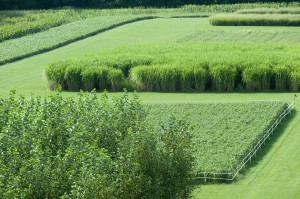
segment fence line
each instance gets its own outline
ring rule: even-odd
[[[270,134],[271,136],[277,127],[286,116],[291,113],[291,112],[295,107],[295,97],[294,100],[277,118],[262,137],[256,144],[253,148],[242,160],[237,166],[236,169],[232,172],[224,173],[204,172],[198,173],[201,175],[196,178],[199,179],[204,179],[205,183],[208,180],[221,180],[229,182],[234,180],[235,178],[238,174],[245,166],[250,160],[251,163],[251,158],[256,155],[257,152],[265,142],[268,139],[270,139]],[[225,177],[218,177],[220,176],[227,176]]]

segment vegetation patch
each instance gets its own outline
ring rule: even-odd
[[[234,13],[243,14],[300,14],[300,8],[293,8],[289,7],[291,8],[262,8],[246,9],[238,10]]]
[[[229,173],[233,172],[242,159],[249,153],[264,134],[268,128],[275,120],[281,112],[285,109],[287,105],[281,102],[261,101],[259,102],[233,103],[218,103],[212,104],[208,103],[202,104],[174,104],[154,105],[150,106],[150,120],[155,122],[156,126],[164,123],[171,114],[181,118],[187,112],[186,119],[189,120],[193,128],[193,135],[194,157],[195,159],[194,172],[203,177],[203,173],[207,173],[207,177],[218,177],[229,178],[233,176],[213,176],[213,173]]]
[[[100,90],[104,89],[119,90],[125,87],[129,89],[136,89],[140,91],[196,91],[196,92],[208,90],[219,91],[236,91],[291,90],[298,91],[300,84],[299,66],[300,52],[299,46],[295,45],[272,44],[236,43],[227,42],[217,43],[207,43],[190,43],[174,44],[174,43],[154,45],[142,45],[130,47],[123,47],[113,50],[104,52],[96,55],[74,60],[67,60],[49,65],[46,69],[46,74],[51,88],[56,88],[60,86],[65,90],[77,90],[81,89],[90,90],[94,88]],[[109,71],[114,71],[112,77],[109,77]],[[106,71],[104,73],[96,71]]]
[[[11,91],[10,98],[0,98],[0,198],[138,198],[187,198],[191,187],[193,157],[191,147],[191,132],[187,122],[173,117],[158,129],[146,120],[147,113],[136,95],[130,97],[127,93],[109,103],[106,93],[98,100],[96,93],[89,95],[81,93],[77,101],[71,98],[64,99],[59,93],[44,97],[32,96],[28,99],[21,97],[17,98]]]
[[[215,26],[300,26],[300,15],[298,14],[261,14],[263,15],[255,14],[219,14],[210,17],[210,23]]]

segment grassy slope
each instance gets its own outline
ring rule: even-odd
[[[202,29],[208,24],[207,19],[154,19],[156,20],[143,21],[121,27],[61,48],[54,51],[0,67],[0,95],[7,95],[10,88],[16,88],[18,92],[25,93],[29,91],[36,93],[42,94],[47,91],[46,83],[43,73],[44,67],[50,62],[71,57],[81,56],[87,53],[112,48],[119,45],[126,44],[169,41],[175,41],[194,31]],[[245,177],[237,182],[230,185],[208,185],[202,186],[194,191],[194,198],[300,198],[300,149],[299,145],[300,135],[298,131],[300,128],[300,116],[297,112],[297,114],[277,139],[273,140],[273,145],[269,149],[267,154],[262,158],[257,158],[257,162],[249,168]],[[285,93],[231,94],[201,93],[197,94],[185,93],[174,94],[170,93],[141,93],[140,95],[144,103],[151,104],[162,103],[192,102],[196,103],[220,101],[225,102],[229,102],[255,100],[282,100],[289,103],[292,99],[292,93]],[[247,27],[243,30],[253,30],[258,29],[255,27]],[[275,31],[278,29],[269,27],[267,31]],[[72,92],[65,95],[74,95]],[[286,28],[286,30],[292,30],[292,28]],[[296,106],[299,111],[300,106]],[[120,95],[117,93],[111,95]]]

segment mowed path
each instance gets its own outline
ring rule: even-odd
[[[47,85],[44,73],[44,69],[46,65],[52,62],[70,58],[78,57],[104,50],[113,48],[122,45],[128,45],[155,42],[173,42],[197,30],[197,28],[203,24],[203,20],[195,18],[185,18],[183,19],[156,19],[141,21],[125,25],[86,39],[74,43],[47,53],[42,54],[6,65],[0,66],[0,94],[6,95],[11,88],[15,88],[20,92],[24,93],[32,91],[41,94],[47,91]]]

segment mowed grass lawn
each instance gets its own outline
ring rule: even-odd
[[[208,19],[197,18],[191,19],[157,19],[141,21],[123,26],[84,40],[66,46],[53,51],[10,64],[0,66],[0,95],[7,96],[11,88],[17,89],[17,92],[25,94],[31,92],[43,95],[49,91],[44,73],[45,66],[51,62],[69,58],[83,56],[86,54],[113,48],[120,45],[126,45],[157,42],[166,42],[183,41],[191,35],[199,35],[199,31],[208,36],[211,31],[214,31],[213,27],[209,27]],[[253,163],[246,170],[238,181],[231,184],[202,185],[196,188],[192,196],[194,198],[300,198],[300,120],[300,116],[297,112],[286,127],[277,132],[276,139],[272,138],[261,153]],[[281,100],[285,102],[291,102],[293,98],[293,93],[181,93],[140,93],[141,98],[145,104],[189,102],[195,103],[216,102],[234,102],[258,100]],[[288,37],[277,41],[284,43],[295,39],[292,35],[296,35],[299,30],[292,27],[268,27],[264,29],[261,27],[240,27],[237,32],[250,31],[254,32],[264,31],[266,35],[271,35],[275,33],[283,34],[287,31],[292,32]],[[218,31],[224,31],[228,37],[231,37],[229,33],[237,27],[218,27]],[[66,92],[64,95],[69,96],[73,96],[77,93]],[[242,39],[236,40],[248,40],[240,34]],[[119,93],[113,93],[110,95],[119,95]],[[297,103],[298,111],[300,107]]]

